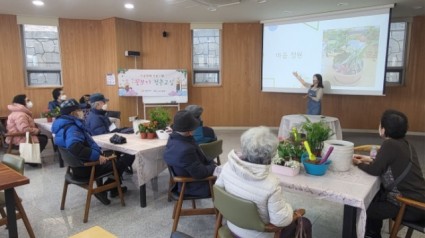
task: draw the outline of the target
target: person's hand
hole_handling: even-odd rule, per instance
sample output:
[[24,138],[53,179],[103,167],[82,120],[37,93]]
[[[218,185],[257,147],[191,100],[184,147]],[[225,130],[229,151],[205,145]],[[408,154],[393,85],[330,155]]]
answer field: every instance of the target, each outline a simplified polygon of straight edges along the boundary
[[354,165],[363,164],[361,163],[365,164],[369,164],[374,161],[369,157],[371,156],[369,156],[354,154],[353,157],[352,161]]
[[293,75],[297,78],[299,77],[299,74],[295,71],[294,73],[293,71]]
[[294,209],[293,218],[294,220],[300,217],[302,217],[305,212],[305,210],[303,209],[296,209],[295,211]]
[[101,164],[105,164],[109,159],[110,158],[101,155],[99,158],[100,165]]
[[309,97],[309,95],[307,94],[304,96],[303,97],[304,99]]

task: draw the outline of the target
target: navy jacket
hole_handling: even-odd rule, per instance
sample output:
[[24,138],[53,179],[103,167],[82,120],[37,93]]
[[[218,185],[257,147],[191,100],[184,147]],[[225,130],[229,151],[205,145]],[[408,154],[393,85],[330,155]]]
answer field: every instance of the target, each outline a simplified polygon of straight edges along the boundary
[[63,115],[55,119],[52,125],[52,133],[56,135],[54,139],[56,145],[67,149],[74,155],[80,157],[84,161],[97,161],[101,154],[101,150],[99,146],[95,143],[90,134],[84,126],[84,122],[76,117],[68,115]]
[[56,107],[60,107],[60,103],[56,100],[52,100],[54,101],[50,101],[48,104],[48,109],[49,111],[53,111]]
[[[173,132],[170,136],[164,152],[164,159],[167,164],[172,167],[174,173],[178,176],[192,177],[197,179],[201,179],[212,175],[216,166],[213,161],[209,161],[196,143],[192,136],[185,137],[175,132]],[[186,185],[185,195],[188,195],[205,197],[210,195],[210,191],[208,182],[193,182]],[[178,185],[178,192],[182,188]]]
[[111,124],[110,120],[109,119],[106,115],[106,111],[102,110],[98,110],[94,108],[91,108],[89,113],[86,119],[86,127],[92,135],[99,135],[109,133],[109,128]]

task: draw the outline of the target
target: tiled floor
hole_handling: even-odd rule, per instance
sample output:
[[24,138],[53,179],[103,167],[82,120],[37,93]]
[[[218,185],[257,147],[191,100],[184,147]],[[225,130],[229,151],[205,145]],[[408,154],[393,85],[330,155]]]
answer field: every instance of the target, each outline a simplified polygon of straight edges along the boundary
[[[143,237],[164,238],[169,237],[172,225],[171,216],[174,202],[167,202],[168,172],[164,171],[158,178],[158,189],[153,191],[151,183],[147,184],[147,207],[142,209],[139,205],[139,193],[137,185],[136,176],[124,175],[124,184],[130,189],[125,196],[126,206],[121,208],[118,198],[111,199],[111,204],[107,206],[103,205],[93,197],[88,221],[85,225],[82,221],[86,194],[84,189],[70,185],[64,212],[59,209],[63,185],[63,177],[65,173],[65,168],[60,168],[50,145],[43,153],[44,161],[43,166],[36,168],[26,165],[24,174],[30,178],[30,184],[18,188],[17,191],[23,200],[23,205],[28,215],[36,236],[44,238],[55,238],[68,237],[93,226],[97,225],[120,237]],[[295,207],[302,207],[306,209],[306,216],[313,222],[313,238],[328,238],[341,237],[343,209],[343,205],[290,193],[285,193],[288,200]],[[184,217],[180,219],[178,230],[196,237],[213,237],[214,223],[215,217],[211,216]],[[239,148],[239,140],[242,130],[216,130],[218,136],[224,140],[224,152],[221,158],[225,163],[227,153],[233,148]],[[381,144],[377,134],[344,133],[344,139],[359,144]],[[410,136],[409,140],[417,149],[424,169],[425,151],[425,136]],[[22,222],[18,220],[18,230],[20,237],[29,237]],[[4,226],[0,228],[0,237],[7,237],[7,231]],[[200,205],[209,207],[213,204],[209,201],[205,201]],[[386,225],[382,237],[388,237]],[[414,232],[413,237],[421,237],[418,233]]]

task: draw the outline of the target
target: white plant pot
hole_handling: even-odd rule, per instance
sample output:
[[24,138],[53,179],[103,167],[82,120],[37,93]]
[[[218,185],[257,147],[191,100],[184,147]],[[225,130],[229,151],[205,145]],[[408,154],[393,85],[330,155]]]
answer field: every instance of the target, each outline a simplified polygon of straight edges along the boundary
[[157,130],[156,132],[158,139],[161,139],[168,140],[169,136],[169,133],[165,132],[167,131],[161,130]]
[[348,171],[351,168],[352,164],[352,159],[354,151],[354,145],[352,142],[340,140],[327,140],[325,141],[324,142],[324,146],[322,150],[322,157],[324,157],[330,146],[334,147],[333,151],[329,157],[330,158],[327,159],[332,161],[329,168],[331,171],[342,172]]

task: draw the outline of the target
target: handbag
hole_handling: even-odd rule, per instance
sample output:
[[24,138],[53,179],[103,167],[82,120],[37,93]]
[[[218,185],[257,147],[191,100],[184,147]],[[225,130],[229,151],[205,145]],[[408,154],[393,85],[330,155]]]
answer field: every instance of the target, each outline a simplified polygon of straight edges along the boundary
[[126,138],[117,134],[115,134],[110,138],[110,142],[114,144],[122,144],[127,143]]
[[26,132],[26,142],[24,143],[20,143],[19,147],[20,157],[24,158],[26,164],[27,163],[34,163],[41,164],[40,148],[39,143],[32,143],[32,139],[30,144],[30,133],[28,132]]

